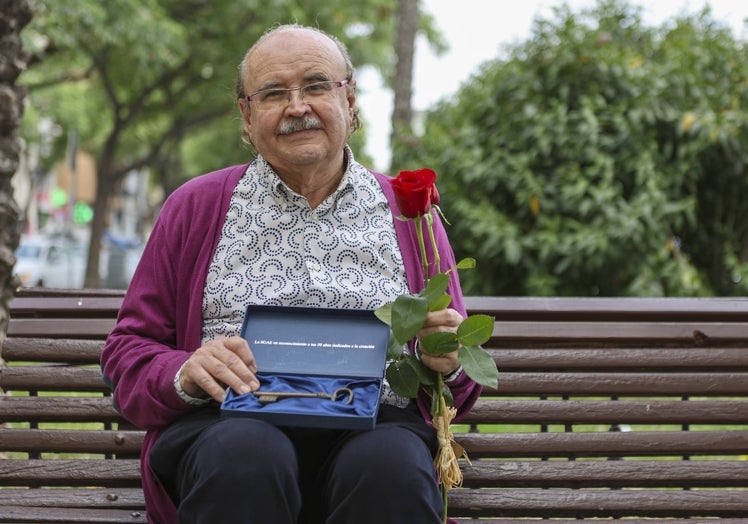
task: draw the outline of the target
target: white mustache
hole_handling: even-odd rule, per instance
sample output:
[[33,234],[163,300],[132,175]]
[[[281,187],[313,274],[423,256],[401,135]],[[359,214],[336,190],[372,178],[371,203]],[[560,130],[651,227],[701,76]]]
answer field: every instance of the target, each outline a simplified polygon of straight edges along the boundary
[[322,127],[321,121],[314,117],[308,115],[303,117],[290,119],[285,121],[280,125],[279,132],[280,135],[286,135],[294,132],[312,129],[321,129]]

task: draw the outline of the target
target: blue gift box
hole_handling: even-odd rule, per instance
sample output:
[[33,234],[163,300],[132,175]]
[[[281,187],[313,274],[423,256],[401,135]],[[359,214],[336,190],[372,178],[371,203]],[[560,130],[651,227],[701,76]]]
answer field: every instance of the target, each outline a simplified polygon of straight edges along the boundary
[[269,402],[253,393],[240,395],[229,389],[221,408],[224,416],[243,416],[259,418],[278,425],[291,426],[342,429],[373,429],[378,411],[385,366],[389,334],[389,327],[376,318],[373,311],[250,305],[246,311],[241,333],[253,351],[258,366],[259,392],[268,392],[268,397],[277,392],[336,394],[334,398],[314,397],[288,397]]

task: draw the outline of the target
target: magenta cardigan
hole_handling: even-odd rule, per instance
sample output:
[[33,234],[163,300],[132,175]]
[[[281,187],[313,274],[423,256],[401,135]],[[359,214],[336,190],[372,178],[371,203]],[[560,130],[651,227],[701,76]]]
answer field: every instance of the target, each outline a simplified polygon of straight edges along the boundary
[[[130,423],[147,430],[141,454],[142,480],[149,522],[160,524],[177,523],[176,508],[149,466],[149,452],[162,428],[195,408],[185,403],[178,397],[173,384],[175,374],[191,353],[201,345],[202,301],[207,271],[216,247],[234,188],[247,168],[247,164],[225,168],[190,180],[174,192],[165,202],[125,296],[116,324],[106,341],[101,358],[102,375],[112,389],[114,405]],[[412,221],[394,219],[394,223],[411,292],[418,292],[423,280],[417,237]],[[480,387],[464,374],[450,384],[459,417],[470,409],[480,393]],[[435,232],[444,270],[454,266],[454,256],[440,221],[435,219]],[[466,315],[456,270],[452,272],[448,292],[453,298],[451,307]],[[373,173],[383,190],[396,217],[398,213],[388,176]],[[425,420],[430,420],[426,397],[417,400]]]

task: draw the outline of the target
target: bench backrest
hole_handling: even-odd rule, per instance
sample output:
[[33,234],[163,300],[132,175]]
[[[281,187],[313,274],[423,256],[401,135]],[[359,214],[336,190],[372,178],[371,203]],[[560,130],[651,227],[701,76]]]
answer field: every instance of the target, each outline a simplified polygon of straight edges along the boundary
[[[7,489],[0,489],[0,522],[146,522],[143,496],[140,487],[139,452],[144,433],[126,423],[113,408],[108,388],[102,382],[99,359],[104,339],[113,326],[122,300],[122,292],[82,290],[23,290],[11,303],[11,318],[1,355],[4,361],[0,370],[0,387],[5,394],[0,397],[0,457],[0,484]],[[77,489],[25,489],[28,487],[73,487]]]
[[495,315],[494,337],[488,345],[500,371],[498,391],[485,393],[468,418],[471,432],[458,438],[475,461],[464,469],[466,487],[479,488],[453,491],[450,507],[461,515],[502,517],[641,518],[748,518],[748,300],[740,299],[534,298],[469,298],[470,311]]
[[[450,492],[450,516],[515,520],[526,518],[668,518],[721,517],[723,521],[748,519],[748,299],[583,299],[468,297],[469,312],[495,316],[494,336],[487,346],[501,370],[498,391],[486,391],[467,418],[453,428],[458,441],[466,448],[472,463],[461,461],[465,486]],[[137,457],[144,434],[126,423],[113,409],[97,365],[102,343],[113,324],[122,298],[121,292],[28,290],[13,300],[8,336],[2,348],[0,423],[0,486],[0,522],[104,522],[146,522]],[[27,487],[75,487],[67,490],[40,490]]]

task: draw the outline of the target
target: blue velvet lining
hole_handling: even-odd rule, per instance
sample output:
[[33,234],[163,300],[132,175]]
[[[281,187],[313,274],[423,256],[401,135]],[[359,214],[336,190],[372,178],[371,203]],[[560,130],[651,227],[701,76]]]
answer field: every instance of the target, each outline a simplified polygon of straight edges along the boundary
[[237,411],[311,415],[309,414],[362,417],[373,417],[378,408],[381,380],[375,379],[347,378],[319,376],[282,375],[274,374],[268,376],[258,372],[257,377],[260,381],[260,391],[275,392],[307,392],[311,393],[324,392],[330,394],[339,388],[350,388],[354,393],[352,402],[347,405],[348,395],[341,393],[335,401],[325,398],[283,398],[273,402],[261,403],[258,397],[251,393],[239,395],[229,389],[222,405],[223,410]]

